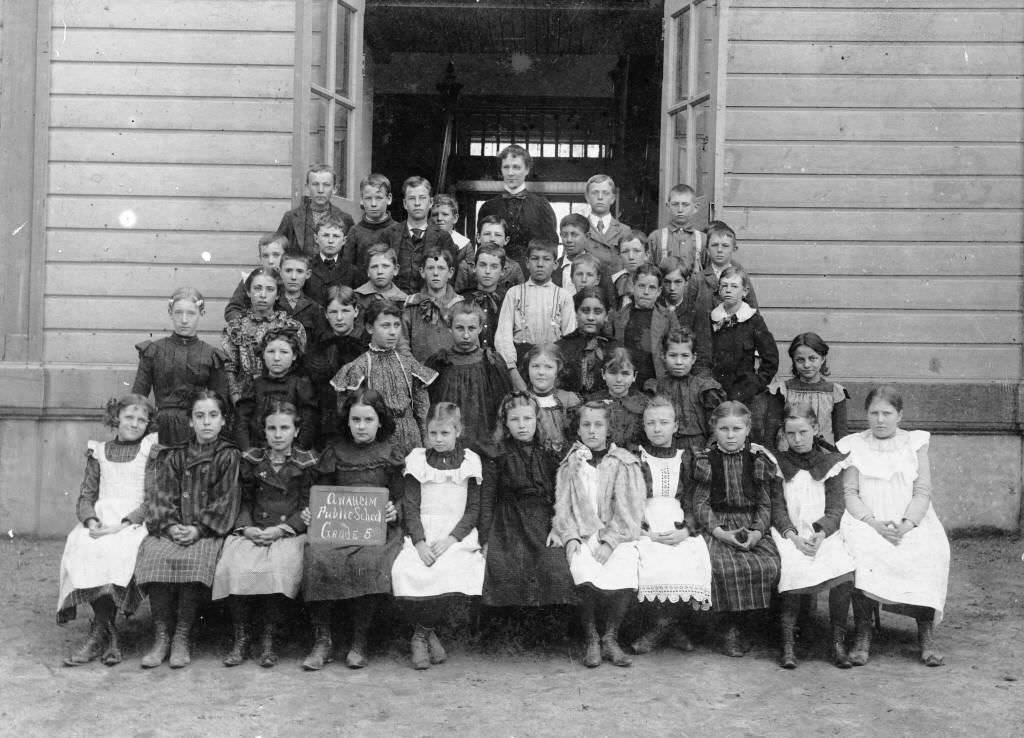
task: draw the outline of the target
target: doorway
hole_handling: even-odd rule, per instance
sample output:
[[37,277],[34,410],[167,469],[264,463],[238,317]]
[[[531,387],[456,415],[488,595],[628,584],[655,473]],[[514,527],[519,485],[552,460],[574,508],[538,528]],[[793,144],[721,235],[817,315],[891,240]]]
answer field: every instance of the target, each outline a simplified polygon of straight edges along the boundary
[[365,9],[365,100],[372,100],[371,168],[390,177],[394,190],[393,216],[402,219],[400,184],[407,176],[424,176],[440,191],[455,195],[461,207],[460,231],[473,232],[478,204],[502,190],[495,156],[502,147],[515,142],[527,148],[535,159],[528,186],[551,200],[559,217],[570,212],[586,212],[582,184],[595,172],[610,174],[619,186],[618,213],[624,222],[647,231],[655,227],[658,217],[659,157],[662,63],[662,3],[639,0],[633,2],[546,0],[446,0],[442,2],[399,0],[369,1]]

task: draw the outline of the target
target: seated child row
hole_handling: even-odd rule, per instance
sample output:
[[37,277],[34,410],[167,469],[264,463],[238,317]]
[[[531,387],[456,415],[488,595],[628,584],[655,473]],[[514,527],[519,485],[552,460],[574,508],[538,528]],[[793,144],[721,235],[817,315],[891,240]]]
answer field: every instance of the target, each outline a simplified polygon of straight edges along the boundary
[[[795,669],[794,631],[801,595],[829,590],[833,662],[843,668],[868,662],[873,599],[917,618],[922,662],[933,667],[943,662],[932,641],[933,624],[942,618],[950,548],[931,504],[926,433],[899,429],[903,401],[891,387],[876,388],[866,400],[870,429],[841,439],[839,449],[821,438],[815,411],[807,404],[787,406],[784,431],[790,448],[776,455],[749,441],[751,414],[741,402],[723,401],[710,414],[712,442],[692,453],[675,445],[676,413],[672,399],[656,394],[641,415],[644,438],[635,455],[611,442],[612,403],[591,399],[579,411],[574,440],[565,454],[546,448],[539,399],[529,392],[511,392],[500,401],[492,448],[484,457],[467,447],[459,406],[446,402],[433,403],[426,418],[426,444],[406,452],[383,393],[362,386],[346,395],[340,410],[340,437],[320,455],[294,446],[304,421],[294,404],[274,401],[260,417],[267,445],[241,452],[221,435],[228,405],[215,391],[199,390],[185,404],[192,440],[164,448],[147,431],[155,415],[146,397],[131,394],[108,404],[108,421],[117,434],[109,443],[91,443],[78,509],[80,524],[69,535],[61,565],[58,621],[73,619],[77,605],[89,603],[95,614],[88,638],[64,663],[121,662],[115,615],[133,611],[145,593],[153,612],[154,644],[140,664],[179,668],[191,662],[191,627],[204,598],[228,599],[234,623],[234,643],[223,663],[235,667],[249,655],[252,613],[263,613],[258,662],[267,668],[277,663],[275,640],[285,601],[302,595],[314,626],[314,645],[302,666],[316,671],[332,658],[332,608],[344,600],[354,627],[345,663],[353,669],[367,665],[367,635],[382,598],[392,593],[412,624],[412,666],[422,670],[447,659],[436,631],[448,597],[479,596],[490,606],[577,605],[583,628],[586,666],[632,663],[618,643],[619,627],[631,602],[655,609],[655,627],[631,645],[634,653],[645,653],[669,638],[684,650],[692,649],[679,621],[681,604],[715,609],[722,621],[722,651],[731,656],[743,656],[739,630],[747,613],[768,608],[777,590],[783,596],[781,666]],[[386,543],[376,547],[307,542],[309,488],[314,483],[388,488]],[[848,652],[845,626],[852,597],[857,639]]]

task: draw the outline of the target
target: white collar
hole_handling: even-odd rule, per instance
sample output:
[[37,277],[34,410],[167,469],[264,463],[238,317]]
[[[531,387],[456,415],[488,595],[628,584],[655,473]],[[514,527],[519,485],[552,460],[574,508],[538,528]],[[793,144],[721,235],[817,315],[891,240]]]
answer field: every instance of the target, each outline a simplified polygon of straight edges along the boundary
[[[734,316],[737,322],[744,322],[752,317],[757,311],[743,301]],[[719,304],[711,312],[710,316],[712,321],[716,323],[721,322],[729,317],[726,313],[723,304]]]
[[551,279],[542,284],[535,282],[532,277],[526,280],[525,285],[530,286],[541,288],[547,288],[550,286],[555,286]]
[[603,223],[606,228],[610,226],[612,217],[610,213],[603,216],[597,216],[593,214],[589,216],[592,224],[596,226],[597,225]]
[[526,189],[525,181],[522,185],[515,189],[511,189],[506,186],[504,186],[505,191],[512,195],[516,195],[522,192]]

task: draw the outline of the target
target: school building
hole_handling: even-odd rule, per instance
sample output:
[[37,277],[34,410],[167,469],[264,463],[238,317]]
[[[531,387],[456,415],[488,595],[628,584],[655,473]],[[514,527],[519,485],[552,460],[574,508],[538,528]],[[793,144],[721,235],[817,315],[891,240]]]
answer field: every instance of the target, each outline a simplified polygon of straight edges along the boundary
[[850,388],[855,426],[869,385],[894,382],[906,395],[905,427],[930,430],[936,507],[948,527],[1020,528],[1022,505],[1022,134],[1024,130],[1024,3],[1017,0],[125,0],[0,0],[0,533],[62,535],[72,526],[86,439],[107,437],[97,409],[132,383],[136,342],[168,333],[167,297],[177,285],[192,284],[209,298],[201,337],[218,342],[224,301],[255,257],[257,234],[275,229],[283,212],[300,199],[306,166],[327,160],[340,172],[339,204],[358,217],[358,181],[372,168],[398,182],[419,173],[458,197],[471,229],[476,204],[501,190],[494,153],[510,141],[525,144],[536,158],[531,184],[564,213],[582,204],[582,183],[591,173],[610,172],[618,182],[621,219],[650,231],[659,224],[668,187],[681,180],[696,185],[705,215],[731,223],[782,355],[795,333],[816,330],[832,345],[833,376]]

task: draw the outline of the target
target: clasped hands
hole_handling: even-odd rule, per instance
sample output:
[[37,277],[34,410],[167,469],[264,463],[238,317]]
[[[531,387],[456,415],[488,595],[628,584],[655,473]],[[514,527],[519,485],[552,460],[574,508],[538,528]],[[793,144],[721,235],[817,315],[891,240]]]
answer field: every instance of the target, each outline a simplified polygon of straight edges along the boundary
[[905,519],[898,523],[892,520],[882,521],[875,519],[864,521],[887,541],[893,545],[898,545],[904,536],[915,527],[913,523]]
[[449,535],[428,544],[426,541],[421,541],[415,544],[415,548],[423,563],[428,567],[433,565],[451,546],[457,542],[453,536]]
[[744,527],[738,529],[726,530],[720,526],[713,529],[712,536],[721,541],[738,549],[747,551],[751,550],[759,543],[763,536],[762,532]]

